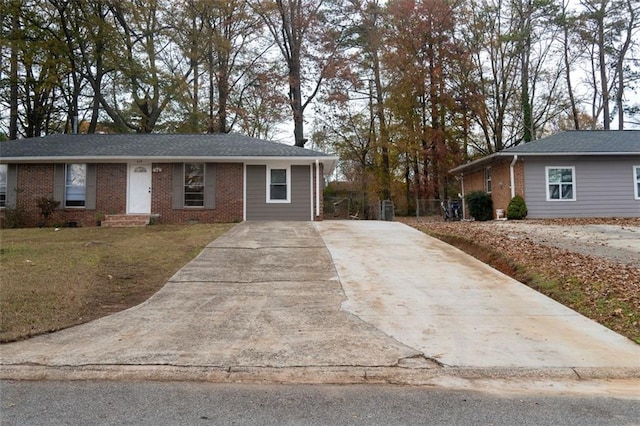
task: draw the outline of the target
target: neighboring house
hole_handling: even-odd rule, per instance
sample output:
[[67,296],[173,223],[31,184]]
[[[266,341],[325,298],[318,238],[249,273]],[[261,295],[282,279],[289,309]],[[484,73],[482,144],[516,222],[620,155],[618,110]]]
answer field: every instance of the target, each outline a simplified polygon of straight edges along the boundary
[[605,217],[640,217],[640,130],[610,131],[595,131],[568,131],[542,139],[522,144],[454,168],[451,173],[462,177],[463,194],[479,189],[492,194],[494,212],[500,208],[506,213],[510,199],[517,194],[525,199],[528,209],[528,218]]
[[76,135],[61,134],[37,138],[0,142],[0,219],[9,208],[24,211],[27,226],[35,226],[40,220],[36,199],[50,196],[61,203],[51,220],[57,223],[85,226],[94,225],[100,219],[111,225],[125,224],[127,220],[147,222],[152,218],[159,223],[212,222],[229,222],[247,220],[323,220],[322,197],[323,173],[329,174],[335,166],[337,157],[306,149],[234,134],[124,134],[112,135],[94,134]]

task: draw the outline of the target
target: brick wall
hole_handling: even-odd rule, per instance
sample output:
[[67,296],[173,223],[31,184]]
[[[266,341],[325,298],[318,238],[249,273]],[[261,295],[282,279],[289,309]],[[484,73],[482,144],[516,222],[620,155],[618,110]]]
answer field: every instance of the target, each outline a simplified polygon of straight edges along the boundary
[[[511,159],[499,159],[491,164],[492,188],[493,212],[495,217],[497,209],[503,209],[506,216],[506,211],[511,198],[510,175],[510,167]],[[486,191],[485,168],[470,172],[464,173],[464,188],[465,194],[477,190]],[[524,171],[523,160],[519,159],[514,166],[515,188],[515,194],[520,195],[524,197]],[[464,210],[468,212],[466,205]]]
[[127,164],[97,164],[96,177],[96,211],[97,215],[116,214],[122,214],[126,213],[127,169]]
[[[41,197],[53,197],[54,189],[54,164],[20,164],[17,169],[17,182],[16,209],[24,211],[24,221],[26,226],[37,226],[42,220],[40,214],[40,210],[37,206],[37,199]],[[52,223],[59,219],[59,212],[56,212],[51,219]],[[8,188],[8,192],[15,189]]]
[[152,190],[152,214],[157,215],[157,223],[179,223],[200,222],[204,223],[219,222],[234,222],[243,220],[243,187],[244,169],[242,163],[217,163],[215,167],[215,191],[216,197],[214,209],[195,208],[183,209],[173,209],[172,202],[173,163],[157,163],[153,165]]
[[[64,208],[62,199],[60,206],[54,213],[46,225],[51,226],[55,225],[60,226],[67,224],[74,223],[79,226],[95,226],[102,214],[110,214],[125,213],[126,207],[126,183],[127,173],[126,164],[96,164],[96,191],[98,195],[96,201],[96,209],[72,208]],[[20,164],[17,169],[17,186],[16,207],[24,212],[24,220],[25,226],[38,226],[44,224],[37,203],[37,199],[43,197],[53,198],[54,194],[54,164]]]
[[[172,163],[153,164],[152,191],[152,214],[158,214],[158,223],[219,222],[228,222],[241,221],[243,217],[243,165],[239,163],[216,163],[216,198],[215,209],[189,209],[177,210],[172,208]],[[96,209],[72,208],[59,208],[53,215],[47,224],[63,226],[72,222],[79,226],[96,226],[98,221],[108,214],[126,214],[127,180],[127,164],[96,164]],[[17,174],[17,208],[24,211],[24,225],[31,227],[40,225],[42,221],[36,200],[41,197],[54,197],[54,164],[19,164]],[[4,209],[0,213],[0,218],[4,217]]]
[[502,209],[505,215],[511,198],[510,177],[510,170],[509,163],[504,161],[493,163],[492,168],[492,194],[494,218],[496,214],[496,209]]

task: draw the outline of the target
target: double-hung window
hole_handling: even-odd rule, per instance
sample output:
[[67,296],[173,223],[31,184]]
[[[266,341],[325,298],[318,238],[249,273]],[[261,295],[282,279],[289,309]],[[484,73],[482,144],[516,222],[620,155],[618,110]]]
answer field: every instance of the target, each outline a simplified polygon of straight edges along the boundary
[[7,197],[8,177],[7,178],[8,172],[8,164],[0,164],[0,208],[6,208]]
[[546,167],[547,199],[547,201],[576,201],[575,184],[575,167]]
[[204,207],[204,193],[205,183],[204,179],[205,169],[204,163],[184,163],[184,207]]
[[485,170],[485,189],[487,193],[491,193],[492,191],[492,171],[491,167],[487,167]]
[[285,203],[290,201],[290,167],[283,168],[273,167],[267,167],[267,201],[275,203]]
[[635,199],[640,199],[640,166],[635,166],[633,167],[634,175],[634,185]]
[[65,207],[85,207],[86,201],[87,166],[86,164],[67,164],[65,172],[65,192],[64,197],[65,203]]

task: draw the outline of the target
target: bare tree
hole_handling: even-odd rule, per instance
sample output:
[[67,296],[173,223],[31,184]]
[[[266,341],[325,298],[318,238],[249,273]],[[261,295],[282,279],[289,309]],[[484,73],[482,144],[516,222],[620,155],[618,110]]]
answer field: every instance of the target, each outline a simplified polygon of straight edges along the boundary
[[[623,6],[627,13],[627,18],[626,25],[621,32],[621,42],[620,47],[614,50],[615,57],[616,77],[617,87],[615,95],[616,108],[618,117],[618,129],[623,131],[625,124],[624,115],[625,111],[624,104],[624,96],[627,85],[627,80],[633,73],[627,71],[625,64],[628,54],[631,50],[632,46],[637,39],[640,27],[640,2],[633,0],[626,0]],[[624,20],[620,20],[621,24],[624,24]],[[621,16],[624,16],[624,11]]]
[[580,4],[583,9],[580,15],[580,35],[584,44],[592,53],[590,82],[592,93],[592,115],[597,118],[602,114],[602,121],[604,129],[610,129],[613,115],[611,105],[613,96],[615,110],[618,115],[618,125],[619,129],[624,129],[624,95],[628,78],[632,73],[627,74],[625,64],[628,55],[634,46],[640,26],[638,15],[640,11],[640,4],[635,0],[581,0]]
[[307,140],[304,134],[304,112],[317,96],[324,81],[334,76],[338,69],[343,66],[341,52],[343,35],[339,26],[334,25],[332,18],[341,13],[342,4],[340,0],[335,0],[335,3],[328,0],[268,0],[253,3],[253,8],[262,18],[270,34],[278,48],[286,64],[289,102],[293,116],[295,145],[304,146]]

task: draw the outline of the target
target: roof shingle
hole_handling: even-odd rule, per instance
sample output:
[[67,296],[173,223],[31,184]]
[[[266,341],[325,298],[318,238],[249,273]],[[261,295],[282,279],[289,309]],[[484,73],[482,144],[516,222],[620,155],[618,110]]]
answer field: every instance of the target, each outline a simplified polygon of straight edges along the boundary
[[504,153],[513,154],[528,154],[532,153],[547,154],[564,154],[569,153],[582,154],[605,153],[640,153],[640,130],[609,131],[590,130],[588,131],[566,131],[541,139],[527,143],[523,143],[503,151]]
[[541,156],[564,155],[590,156],[599,155],[605,156],[616,155],[640,155],[640,130],[587,130],[583,131],[566,131],[538,140],[526,143],[522,143],[516,146],[487,156],[456,167],[449,172],[455,174],[476,170],[485,166],[498,157],[529,156]]
[[250,137],[238,134],[84,134],[80,135],[62,134],[51,135],[40,138],[31,138],[0,143],[0,157],[5,160],[16,158],[70,158],[97,158],[112,159],[137,157],[146,158],[197,158],[201,157],[216,158],[230,157],[234,158],[247,157],[285,157],[332,158],[332,155],[302,148]]

